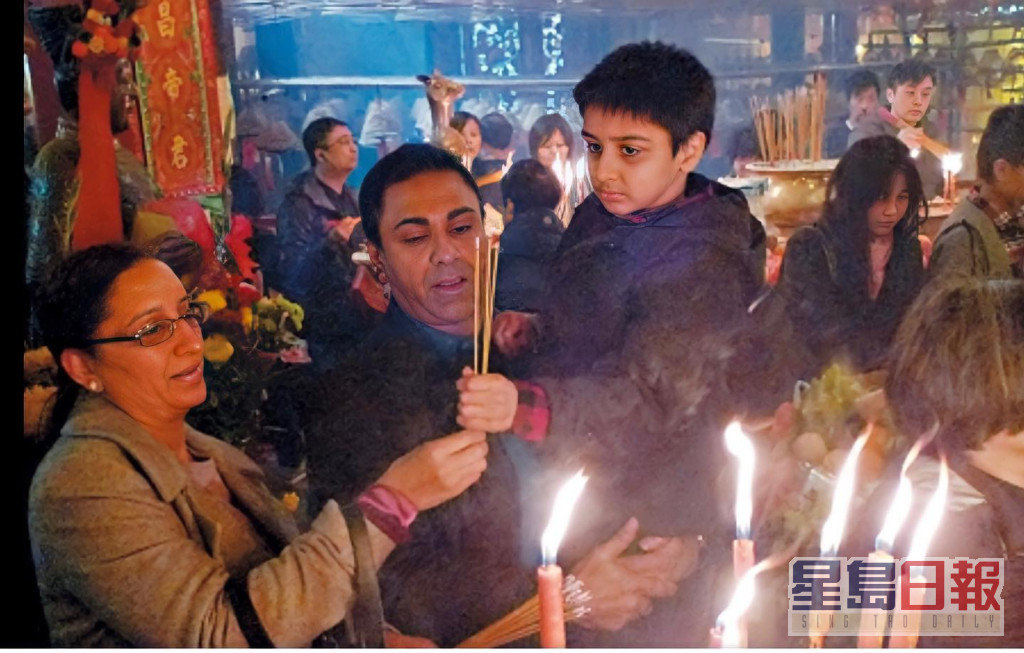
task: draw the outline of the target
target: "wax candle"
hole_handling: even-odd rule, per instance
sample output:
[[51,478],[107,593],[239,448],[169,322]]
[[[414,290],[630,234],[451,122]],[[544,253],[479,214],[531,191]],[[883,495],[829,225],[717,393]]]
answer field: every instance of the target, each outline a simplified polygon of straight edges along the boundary
[[566,531],[572,510],[588,479],[581,470],[562,486],[556,497],[550,520],[542,535],[541,542],[542,564],[538,569],[538,593],[540,613],[540,632],[541,646],[545,648],[564,648],[566,644],[564,611],[562,589],[562,570],[557,564],[557,551]]

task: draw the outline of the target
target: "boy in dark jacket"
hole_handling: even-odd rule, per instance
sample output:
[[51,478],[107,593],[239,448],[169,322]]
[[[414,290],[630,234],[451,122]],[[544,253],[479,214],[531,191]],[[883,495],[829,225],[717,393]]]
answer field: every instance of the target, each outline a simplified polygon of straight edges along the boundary
[[[583,464],[592,476],[563,548],[567,556],[605,535],[624,517],[635,516],[649,535],[671,538],[699,534],[714,542],[706,551],[727,550],[728,522],[717,509],[712,488],[726,460],[721,443],[723,429],[737,410],[735,384],[730,380],[746,324],[747,308],[762,287],[765,251],[765,231],[750,214],[743,195],[693,172],[703,154],[713,127],[715,92],[713,77],[692,54],[664,43],[627,44],[607,56],[573,90],[582,115],[593,193],[577,209],[553,262],[551,287],[537,315],[500,314],[494,341],[508,354],[533,346],[527,361],[533,379],[547,390],[551,411],[547,452],[554,464],[569,468]],[[614,636],[577,633],[575,644],[595,646],[704,646],[715,614],[723,608],[712,600],[714,560],[704,559],[701,570],[681,585],[677,601],[660,604],[651,616]]]

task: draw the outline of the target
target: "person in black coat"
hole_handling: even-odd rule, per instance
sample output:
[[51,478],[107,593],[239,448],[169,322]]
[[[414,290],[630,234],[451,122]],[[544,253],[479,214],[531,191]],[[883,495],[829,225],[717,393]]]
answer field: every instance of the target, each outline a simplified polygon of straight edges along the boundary
[[797,231],[788,243],[777,290],[785,299],[786,315],[791,322],[793,338],[782,338],[773,343],[793,356],[802,355],[807,362],[802,377],[813,376],[839,358],[861,371],[869,371],[882,365],[902,317],[919,292],[924,279],[923,256],[918,238],[919,210],[926,203],[919,174],[906,146],[892,136],[878,136],[855,142],[839,162],[829,182],[823,216],[817,224]]
[[501,182],[502,193],[506,202],[505,215],[506,226],[501,238],[501,255],[499,261],[495,302],[497,310],[535,310],[539,305],[549,279],[549,267],[564,230],[554,210],[562,196],[561,186],[551,170],[535,159],[526,159],[512,165]]
[[[351,482],[372,477],[394,452],[405,452],[456,429],[490,432],[487,468],[480,480],[455,500],[415,519],[410,530],[410,539],[399,547],[378,572],[385,618],[403,632],[428,637],[441,646],[453,646],[510,611],[535,593],[535,558],[523,563],[520,528],[523,516],[513,450],[519,439],[543,437],[544,390],[534,384],[514,383],[500,374],[473,374],[474,267],[475,241],[483,236],[481,196],[468,171],[452,156],[429,145],[405,145],[378,162],[365,178],[359,203],[373,264],[387,284],[392,300],[383,321],[352,355],[308,393],[311,418],[308,465],[311,491],[322,501],[332,497],[346,502]],[[591,628],[617,628],[648,611],[652,597],[671,595],[687,561],[677,562],[679,547],[650,542],[647,554],[619,557],[636,534],[636,524],[621,525],[616,537],[590,550],[572,570],[593,594],[586,623]],[[501,369],[502,361],[492,359],[492,369]]]

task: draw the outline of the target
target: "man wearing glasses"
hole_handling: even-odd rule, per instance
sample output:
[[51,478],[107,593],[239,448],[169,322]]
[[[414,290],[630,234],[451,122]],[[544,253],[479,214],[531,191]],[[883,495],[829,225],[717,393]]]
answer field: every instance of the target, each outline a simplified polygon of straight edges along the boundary
[[358,164],[358,148],[352,133],[346,123],[326,116],[311,122],[303,132],[303,144],[310,161],[311,169],[299,174],[293,181],[277,213],[276,252],[263,252],[264,273],[268,284],[292,299],[303,302],[316,275],[310,264],[314,254],[333,230],[341,244],[347,245],[359,220],[356,195],[347,184],[348,177]]

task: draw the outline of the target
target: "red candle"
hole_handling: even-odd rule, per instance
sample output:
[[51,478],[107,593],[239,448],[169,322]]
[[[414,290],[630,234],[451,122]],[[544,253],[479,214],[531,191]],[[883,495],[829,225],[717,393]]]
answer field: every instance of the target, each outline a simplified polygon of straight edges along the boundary
[[755,560],[754,545],[753,540],[747,539],[737,539],[733,541],[733,556],[734,578],[738,582],[754,565]]
[[563,581],[562,569],[557,565],[549,564],[538,567],[538,593],[540,605],[540,631],[541,647],[546,648],[566,648],[562,587]]

